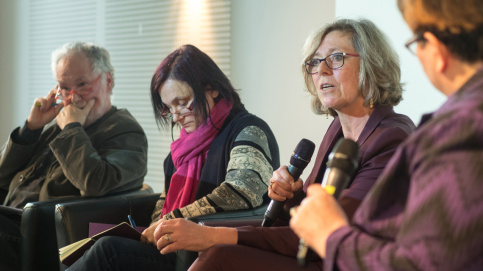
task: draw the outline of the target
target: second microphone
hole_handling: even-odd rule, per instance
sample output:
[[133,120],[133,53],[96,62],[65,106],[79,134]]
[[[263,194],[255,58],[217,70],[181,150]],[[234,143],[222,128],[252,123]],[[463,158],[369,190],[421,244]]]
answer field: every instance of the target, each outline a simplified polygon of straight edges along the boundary
[[[288,167],[288,171],[296,182],[310,161],[315,149],[315,144],[311,141],[307,139],[302,139],[298,144],[295,149],[290,159],[290,164]],[[270,227],[280,215],[282,211],[286,201],[278,201],[272,200],[269,205],[265,213],[264,219],[262,223],[262,227]]]

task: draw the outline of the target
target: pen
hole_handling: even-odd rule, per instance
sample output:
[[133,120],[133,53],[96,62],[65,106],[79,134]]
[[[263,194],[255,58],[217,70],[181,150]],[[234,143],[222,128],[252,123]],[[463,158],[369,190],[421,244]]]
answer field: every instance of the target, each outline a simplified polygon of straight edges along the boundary
[[135,230],[136,226],[136,225],[134,221],[130,215],[128,215],[128,218],[130,223],[133,229],[134,228]]
[[[41,103],[39,102],[37,102],[36,104],[35,102],[35,106],[40,107],[41,107]],[[59,104],[55,103],[51,103],[51,106],[56,106]]]

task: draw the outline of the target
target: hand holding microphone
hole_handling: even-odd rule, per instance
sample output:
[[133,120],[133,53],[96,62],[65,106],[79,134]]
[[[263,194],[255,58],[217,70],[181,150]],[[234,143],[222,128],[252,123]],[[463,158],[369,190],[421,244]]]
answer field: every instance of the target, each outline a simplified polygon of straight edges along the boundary
[[[309,190],[308,197],[303,201],[301,209],[302,215],[297,212],[290,212],[295,216],[290,222],[291,228],[300,236],[322,236],[324,240],[319,244],[323,246],[323,253],[325,256],[325,241],[329,234],[342,225],[348,223],[344,213],[334,200],[324,197],[328,193],[337,199],[348,184],[356,171],[358,166],[358,155],[359,147],[354,141],[346,139],[340,139],[329,156],[329,162],[322,181],[322,187],[327,193],[323,194],[320,188],[315,187]],[[304,266],[307,264],[313,252],[301,238],[297,257],[299,265]],[[320,242],[320,238],[318,238],[317,242]]]
[[[303,138],[298,144],[295,149],[290,159],[290,164],[287,169],[289,173],[296,182],[310,161],[315,149],[315,144],[309,140]],[[282,212],[283,208],[285,204],[285,201],[272,200],[265,213],[265,216],[261,226],[268,227],[272,225]]]

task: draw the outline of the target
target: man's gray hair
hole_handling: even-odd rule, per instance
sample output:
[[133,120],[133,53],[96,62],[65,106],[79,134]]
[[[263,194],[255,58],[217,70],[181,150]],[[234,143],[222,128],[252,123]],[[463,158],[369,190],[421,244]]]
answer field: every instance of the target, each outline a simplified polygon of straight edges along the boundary
[[51,67],[53,76],[55,81],[57,78],[57,67],[58,63],[62,58],[68,56],[72,56],[81,53],[89,59],[91,63],[92,67],[92,71],[95,73],[106,72],[111,74],[114,87],[114,69],[110,61],[110,55],[108,51],[104,48],[97,45],[93,43],[83,42],[69,42],[52,52],[51,59]]

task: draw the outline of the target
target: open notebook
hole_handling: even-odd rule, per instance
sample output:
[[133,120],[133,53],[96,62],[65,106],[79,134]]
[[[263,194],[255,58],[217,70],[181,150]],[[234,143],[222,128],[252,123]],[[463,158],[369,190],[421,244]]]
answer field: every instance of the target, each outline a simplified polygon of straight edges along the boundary
[[[135,229],[131,227],[127,222],[123,222],[119,224],[109,228],[88,238],[86,238],[61,248],[59,250],[60,261],[65,264],[69,266],[75,262],[79,258],[100,238],[106,236],[118,236],[132,239],[136,240],[140,240],[141,233],[146,227],[138,227]],[[98,229],[103,226],[110,224],[101,224],[95,223],[94,227]]]

